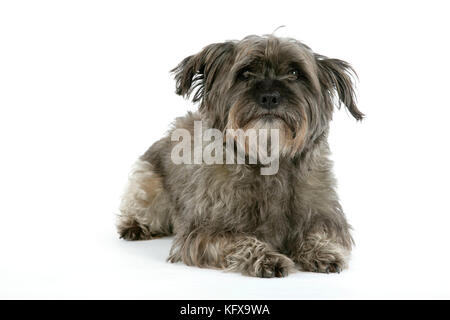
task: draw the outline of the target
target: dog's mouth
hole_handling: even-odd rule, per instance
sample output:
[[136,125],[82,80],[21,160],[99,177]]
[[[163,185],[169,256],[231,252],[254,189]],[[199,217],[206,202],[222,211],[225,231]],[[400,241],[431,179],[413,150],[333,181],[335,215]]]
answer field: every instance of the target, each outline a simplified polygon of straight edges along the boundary
[[227,127],[236,129],[239,128],[246,130],[253,128],[258,129],[266,128],[267,129],[273,128],[274,129],[279,129],[283,128],[293,133],[295,132],[296,126],[296,121],[283,111],[285,109],[280,106],[276,109],[268,110],[263,110],[258,106],[254,106],[254,108],[240,108],[235,105],[232,109],[229,125]]
[[264,114],[259,117],[262,120],[271,122],[276,120],[280,120],[285,121],[284,118],[276,114],[270,113],[266,113],[268,114]]
[[273,112],[268,112],[259,115],[255,117],[250,121],[261,121],[270,125],[270,124],[281,123],[288,129],[292,132],[295,132],[295,129],[291,120],[280,114]]
[[266,112],[266,113],[254,115],[248,120],[249,124],[250,122],[259,121],[270,122],[281,121],[287,123],[286,119],[283,116],[273,112]]

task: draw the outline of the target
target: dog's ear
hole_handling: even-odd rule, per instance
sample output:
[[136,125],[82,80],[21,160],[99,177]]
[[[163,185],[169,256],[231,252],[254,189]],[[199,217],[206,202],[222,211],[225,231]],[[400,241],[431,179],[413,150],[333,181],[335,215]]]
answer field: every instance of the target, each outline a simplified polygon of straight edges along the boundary
[[356,100],[353,82],[352,81],[352,75],[356,75],[356,73],[349,63],[338,59],[331,59],[321,55],[315,54],[316,61],[318,68],[319,80],[326,99],[332,100],[336,93],[337,93],[339,100],[339,106],[343,103],[355,119],[362,120],[365,115],[361,112],[360,112],[356,105]]
[[209,45],[196,55],[193,55],[186,58],[176,67],[171,72],[175,74],[176,86],[176,94],[188,97],[194,92],[192,100],[194,102],[200,101],[212,89],[214,82],[220,74],[220,70],[228,63],[230,63],[234,50],[234,44],[231,42],[223,42]]

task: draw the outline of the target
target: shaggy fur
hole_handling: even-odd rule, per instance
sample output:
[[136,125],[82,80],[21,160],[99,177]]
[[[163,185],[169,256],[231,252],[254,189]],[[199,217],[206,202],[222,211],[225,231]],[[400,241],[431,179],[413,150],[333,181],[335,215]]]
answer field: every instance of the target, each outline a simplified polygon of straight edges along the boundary
[[[336,193],[327,138],[334,106],[342,103],[358,121],[364,116],[356,107],[351,75],[353,71],[348,63],[316,54],[308,47],[297,40],[265,36],[249,36],[240,41],[230,41],[209,45],[197,54],[187,57],[173,70],[176,81],[176,94],[193,97],[193,102],[199,102],[199,111],[176,119],[169,134],[151,146],[137,162],[121,205],[118,229],[121,237],[127,240],[145,240],[174,233],[175,238],[169,257],[170,262],[181,261],[188,265],[237,271],[247,275],[262,277],[284,277],[296,267],[302,270],[318,272],[340,272],[346,265],[353,241]],[[177,127],[186,129],[193,134],[194,120],[202,120],[204,128],[214,128],[219,130],[269,127],[280,129],[283,134],[281,140],[279,171],[274,175],[260,175],[261,164],[207,164],[176,165],[171,160],[171,151],[176,142],[171,141],[170,135]],[[258,96],[267,91],[280,93],[280,104],[269,111],[258,104]]]

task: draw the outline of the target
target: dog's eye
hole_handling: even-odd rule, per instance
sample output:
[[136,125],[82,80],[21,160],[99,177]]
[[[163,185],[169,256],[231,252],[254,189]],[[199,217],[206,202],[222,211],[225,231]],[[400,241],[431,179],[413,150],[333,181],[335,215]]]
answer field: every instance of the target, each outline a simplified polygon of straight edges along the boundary
[[297,79],[299,78],[300,74],[300,73],[297,69],[293,69],[289,71],[288,74],[291,77],[296,80]]
[[239,79],[243,81],[247,80],[251,78],[253,74],[249,69],[245,69],[241,71],[240,70],[238,77]]

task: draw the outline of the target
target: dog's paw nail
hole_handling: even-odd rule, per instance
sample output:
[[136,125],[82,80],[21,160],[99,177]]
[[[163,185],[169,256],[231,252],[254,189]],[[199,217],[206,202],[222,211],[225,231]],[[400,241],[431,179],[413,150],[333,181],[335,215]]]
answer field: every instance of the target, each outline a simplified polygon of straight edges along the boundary
[[288,274],[288,268],[280,266],[277,266],[275,270],[275,277],[282,278],[282,277],[286,277]]
[[336,263],[331,263],[330,266],[327,267],[327,273],[330,272],[336,273],[340,273],[341,271],[341,267]]
[[316,271],[319,271],[320,270],[319,265],[317,261],[314,261],[314,266]]

